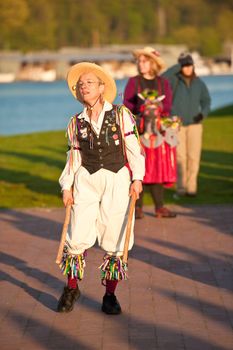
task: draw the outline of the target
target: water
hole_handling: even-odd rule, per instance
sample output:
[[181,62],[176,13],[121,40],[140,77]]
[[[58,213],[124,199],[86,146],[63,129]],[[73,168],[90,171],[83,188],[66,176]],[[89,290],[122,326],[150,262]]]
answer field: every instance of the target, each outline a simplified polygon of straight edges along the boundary
[[[68,122],[71,116],[79,112],[82,108],[81,104],[76,101],[68,90],[65,80],[51,83],[19,82],[8,84],[0,84],[0,134],[5,135],[9,135],[27,133],[50,130],[58,130],[65,129]],[[202,77],[209,89],[212,100],[212,110],[226,105],[233,104],[233,75],[229,76],[208,76]],[[118,95],[114,103],[121,103],[125,85],[127,80],[117,80]]]

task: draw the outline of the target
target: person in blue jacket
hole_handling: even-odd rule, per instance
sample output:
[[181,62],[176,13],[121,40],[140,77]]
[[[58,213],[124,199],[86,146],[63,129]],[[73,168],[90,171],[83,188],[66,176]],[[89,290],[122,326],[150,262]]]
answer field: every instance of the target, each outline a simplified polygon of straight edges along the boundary
[[194,197],[197,193],[197,180],[199,171],[202,143],[202,138],[203,128],[202,121],[209,114],[211,99],[206,84],[196,75],[194,67],[194,62],[190,53],[182,53],[178,59],[178,64],[173,66],[163,73],[163,76],[169,80],[172,88],[173,94],[172,109],[171,114],[181,117],[182,121],[182,125],[178,134],[179,142],[177,149],[177,195],[180,196],[185,195]]

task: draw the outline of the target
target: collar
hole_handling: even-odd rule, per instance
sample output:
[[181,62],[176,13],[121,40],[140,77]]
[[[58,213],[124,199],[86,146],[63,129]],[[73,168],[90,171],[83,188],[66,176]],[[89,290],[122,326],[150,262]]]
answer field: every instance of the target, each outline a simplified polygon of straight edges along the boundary
[[[101,129],[103,122],[106,110],[107,111],[111,111],[113,107],[114,106],[110,103],[106,101],[105,100],[102,111],[100,113],[97,123],[93,121],[92,120],[92,125],[94,128],[94,129],[98,136]],[[83,119],[89,123],[90,123],[90,119],[87,113],[87,107],[85,107],[83,111],[78,117],[78,119]]]
[[[93,121],[92,120],[92,125],[96,127],[96,128],[100,130],[101,127],[103,122],[104,116],[106,111],[110,111],[113,107],[113,105],[106,101],[105,100],[102,111],[100,113],[97,123]],[[87,107],[84,107],[84,108],[83,112],[77,117],[80,119],[85,118],[83,119],[89,123],[90,123],[90,119],[87,113]]]
[[[177,74],[179,78],[185,82],[185,78],[186,79],[184,75],[180,72],[177,73],[179,74]],[[191,82],[197,77],[195,73],[195,70],[192,75],[193,76],[188,77],[188,78],[190,81]]]
[[[101,124],[102,124],[102,123],[104,116],[105,112],[108,111],[112,110],[113,106],[112,104],[107,101],[105,101],[103,107],[103,108],[99,116],[97,124]],[[90,123],[90,119],[87,113],[87,107],[84,107],[83,113],[79,114],[78,119],[83,119],[84,117],[85,121],[86,121]],[[100,122],[101,120],[101,123]]]
[[[107,101],[104,101],[104,103],[102,111],[99,113],[102,114],[103,112],[110,111],[111,111],[112,107],[113,107],[112,104]],[[83,112],[79,114],[78,119],[83,119],[83,118],[87,121],[88,121],[89,123],[90,119],[88,116],[87,111],[87,107],[84,107]]]

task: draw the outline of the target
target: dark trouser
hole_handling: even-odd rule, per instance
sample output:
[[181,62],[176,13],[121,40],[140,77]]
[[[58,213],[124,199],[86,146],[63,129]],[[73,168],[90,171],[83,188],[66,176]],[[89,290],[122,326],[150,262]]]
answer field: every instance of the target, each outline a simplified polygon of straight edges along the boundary
[[[164,195],[164,189],[162,184],[144,184],[143,186],[145,191],[146,190],[148,189],[152,196],[153,201],[155,206],[157,210],[163,207]],[[144,190],[140,195],[140,196],[136,203],[136,206],[142,208],[143,204],[143,198]]]

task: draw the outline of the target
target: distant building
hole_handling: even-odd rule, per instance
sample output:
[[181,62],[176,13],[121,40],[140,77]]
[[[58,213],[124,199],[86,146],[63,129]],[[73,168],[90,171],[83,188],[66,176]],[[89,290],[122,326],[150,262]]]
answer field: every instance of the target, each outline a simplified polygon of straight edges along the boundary
[[[0,82],[10,82],[18,80],[47,81],[52,81],[66,78],[67,72],[70,66],[81,61],[89,61],[98,63],[103,66],[117,79],[127,78],[137,73],[132,52],[134,50],[142,47],[142,45],[112,45],[99,48],[63,48],[56,52],[49,51],[35,52],[25,54],[18,52],[0,52]],[[186,45],[174,45],[146,44],[149,46],[155,47],[162,55],[168,67],[176,63],[180,53],[187,50]],[[213,70],[211,67],[212,61],[207,64],[203,60],[198,53],[194,53],[194,59],[197,71],[201,75],[214,73],[222,69],[228,73],[226,65],[219,66],[213,65]]]

